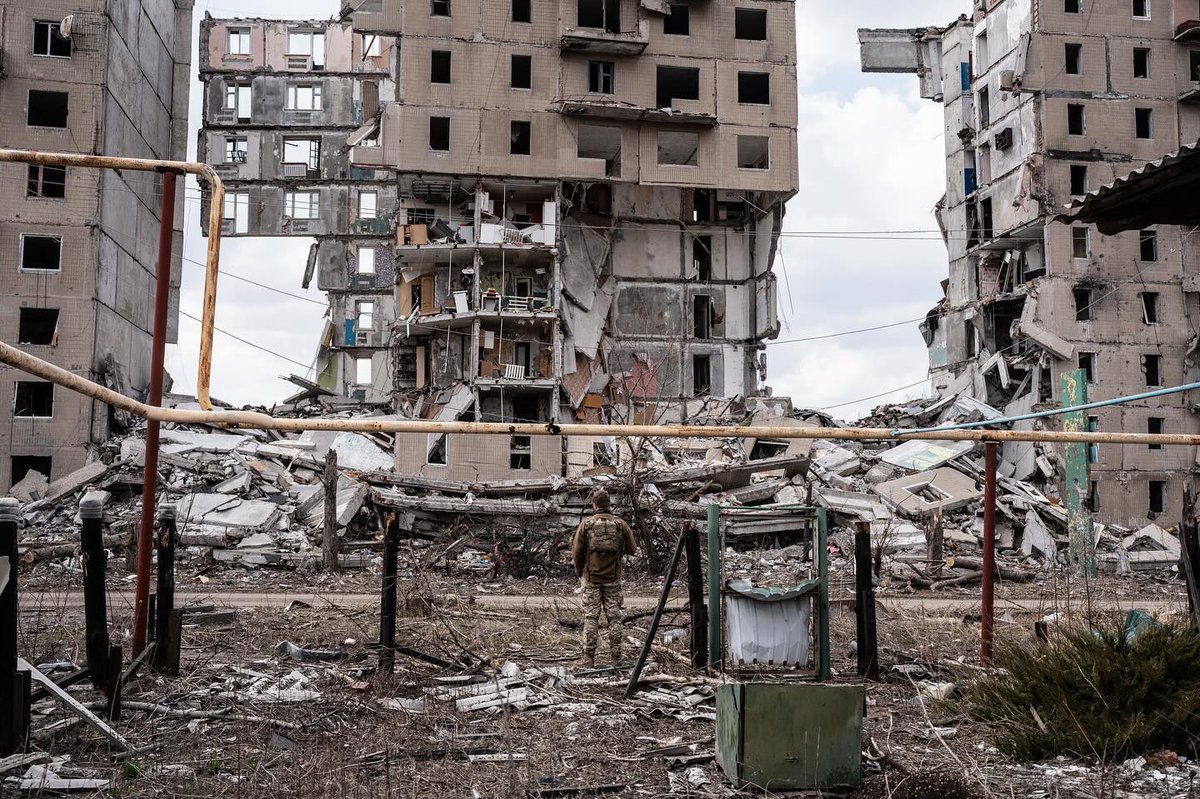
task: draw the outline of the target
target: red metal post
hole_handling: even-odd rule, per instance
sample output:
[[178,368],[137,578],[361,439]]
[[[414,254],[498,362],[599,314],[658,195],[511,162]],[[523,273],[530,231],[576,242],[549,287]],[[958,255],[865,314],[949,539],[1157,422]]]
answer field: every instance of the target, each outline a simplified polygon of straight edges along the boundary
[[994,442],[988,442],[985,446],[984,524],[983,543],[983,560],[980,658],[983,666],[991,666],[993,651],[995,548],[995,536],[997,452],[998,444]]
[[[154,544],[154,529],[160,430],[160,422],[148,419],[144,464],[144,475],[141,518],[138,542],[133,641],[133,657],[137,657],[146,646],[151,561]],[[163,170],[162,195],[151,370],[147,404],[156,407],[161,406],[170,286],[176,185],[176,172]]]

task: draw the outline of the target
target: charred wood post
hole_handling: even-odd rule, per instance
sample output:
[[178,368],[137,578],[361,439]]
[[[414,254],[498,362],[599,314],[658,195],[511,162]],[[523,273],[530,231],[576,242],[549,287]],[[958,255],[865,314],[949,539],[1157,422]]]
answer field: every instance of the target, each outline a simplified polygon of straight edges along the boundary
[[685,550],[688,573],[688,605],[690,613],[690,654],[693,667],[697,669],[705,669],[708,664],[708,610],[704,597],[703,563],[701,557],[700,531],[693,525],[688,525],[685,530]]
[[386,515],[383,547],[382,566],[383,571],[380,606],[380,645],[378,671],[382,674],[392,674],[394,670],[396,609],[397,599],[397,569],[399,538],[398,520],[396,513]]
[[80,502],[80,514],[82,522],[82,541],[85,618],[85,645],[87,665],[93,686],[99,690],[106,691],[108,686],[107,669],[109,654],[109,635],[107,625],[106,592],[106,552],[104,548],[102,532],[104,501],[88,493]]
[[[172,636],[171,616],[174,611],[175,579],[176,516],[174,507],[162,507],[158,513],[159,527],[156,540],[157,552],[156,592],[154,626],[156,643],[152,664],[156,671],[173,674],[177,672],[180,642],[177,636]],[[176,669],[168,669],[168,664],[174,662]]]
[[855,527],[856,622],[857,632],[857,672],[859,676],[875,681],[879,680],[879,669],[877,639],[876,603],[873,582],[870,522],[857,522]]
[[331,448],[326,454],[323,479],[324,489],[324,521],[323,544],[324,565],[327,570],[335,571],[339,570],[337,528],[337,497],[338,481],[337,452]]

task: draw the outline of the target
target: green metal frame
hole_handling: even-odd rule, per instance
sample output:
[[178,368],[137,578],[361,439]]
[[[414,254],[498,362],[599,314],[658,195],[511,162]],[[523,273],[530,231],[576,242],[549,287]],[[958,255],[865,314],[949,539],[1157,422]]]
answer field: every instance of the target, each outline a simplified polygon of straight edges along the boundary
[[[794,506],[775,506],[772,510],[800,511],[811,515],[816,521],[816,539],[814,543],[817,566],[818,589],[816,606],[817,620],[817,642],[819,659],[818,676],[819,680],[830,680],[831,674],[829,603],[828,518],[826,508],[798,505]],[[720,518],[723,505],[708,505],[708,546],[709,662],[712,668],[723,669],[723,639],[722,630],[723,608],[723,561],[721,555],[721,539]],[[729,506],[729,510],[746,509],[739,506]]]

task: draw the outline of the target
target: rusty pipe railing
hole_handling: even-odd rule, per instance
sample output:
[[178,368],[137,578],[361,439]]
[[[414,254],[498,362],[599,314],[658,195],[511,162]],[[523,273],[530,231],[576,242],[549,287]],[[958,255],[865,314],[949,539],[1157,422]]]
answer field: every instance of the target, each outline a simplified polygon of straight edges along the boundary
[[443,422],[427,420],[383,420],[368,418],[277,418],[260,412],[216,410],[212,411],[170,409],[151,406],[114,391],[0,341],[0,362],[14,367],[143,418],[162,422],[287,431],[314,430],[397,433],[455,433],[540,435],[680,437],[685,438],[738,438],[750,436],[760,438],[848,440],[898,440],[1017,441],[1064,443],[1154,444],[1200,446],[1200,435],[1178,434],[996,430],[935,430],[918,433],[897,433],[887,428],[856,428],[605,424],[580,424]]
[[197,384],[197,399],[202,408],[211,411],[212,405],[210,396],[211,368],[221,236],[221,225],[225,191],[222,181],[210,165],[201,163],[82,154],[5,149],[0,149],[0,162],[17,162],[49,165],[157,172],[171,171],[195,175],[210,183],[209,231],[206,258],[206,271]]

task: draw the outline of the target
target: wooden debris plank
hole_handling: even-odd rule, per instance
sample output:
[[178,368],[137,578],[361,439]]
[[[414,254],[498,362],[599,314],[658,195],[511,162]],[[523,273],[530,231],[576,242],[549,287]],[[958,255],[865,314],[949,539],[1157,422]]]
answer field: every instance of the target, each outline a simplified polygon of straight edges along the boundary
[[123,737],[85,707],[64,690],[59,687],[56,683],[23,658],[18,657],[18,670],[30,671],[33,680],[42,684],[52,696],[56,698],[77,715],[96,729],[108,740],[124,749],[130,747]]

